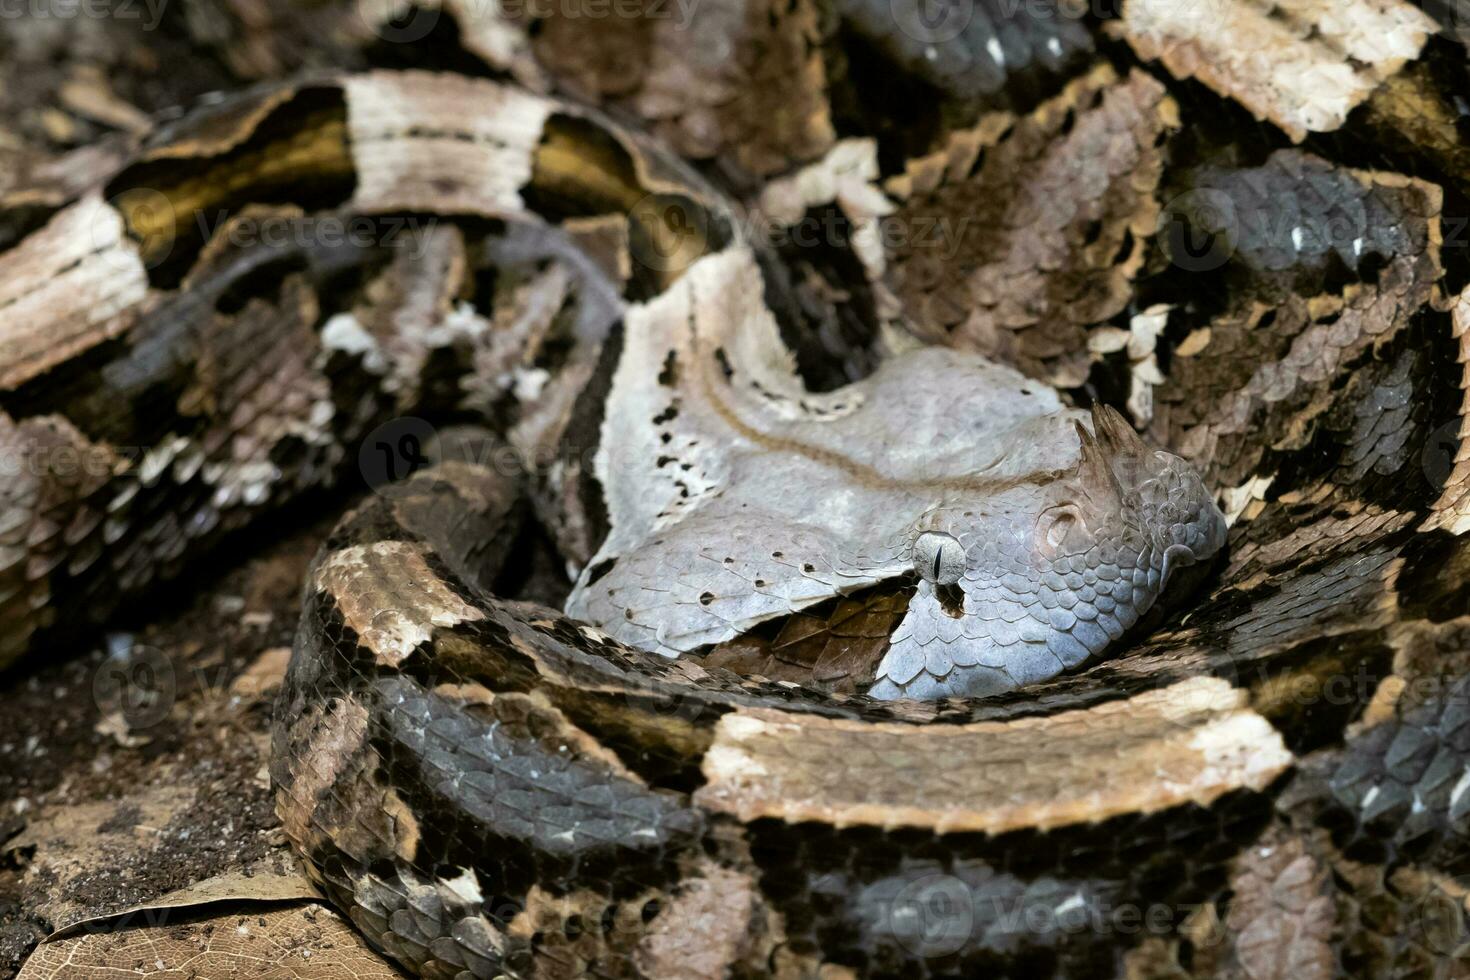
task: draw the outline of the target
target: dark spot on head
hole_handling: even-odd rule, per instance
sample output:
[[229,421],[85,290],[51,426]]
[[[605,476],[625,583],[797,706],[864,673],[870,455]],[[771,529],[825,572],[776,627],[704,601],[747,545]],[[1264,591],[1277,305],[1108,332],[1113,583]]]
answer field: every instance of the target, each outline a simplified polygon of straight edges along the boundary
[[815,569],[814,565],[810,563],[804,563],[802,567],[804,573],[813,573]]
[[783,552],[779,551],[772,552],[772,557],[776,559],[780,559],[784,557]]
[[714,350],[714,356],[726,380],[729,381],[733,374],[733,369],[725,350],[721,347]]
[[656,425],[661,425],[676,418],[678,414],[678,410],[675,404],[671,403],[663,412],[658,415],[654,416],[652,421]]
[[673,457],[660,455],[656,461],[656,468],[661,468],[670,463],[675,462],[675,458]]
[[678,376],[677,353],[671,348],[666,355],[661,371],[657,377],[658,383],[669,388],[677,385]]

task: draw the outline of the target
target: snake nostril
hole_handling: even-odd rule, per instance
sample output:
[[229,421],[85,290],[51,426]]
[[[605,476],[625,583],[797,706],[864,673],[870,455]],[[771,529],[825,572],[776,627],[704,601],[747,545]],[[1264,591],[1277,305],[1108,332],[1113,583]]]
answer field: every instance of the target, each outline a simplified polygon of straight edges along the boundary
[[928,531],[920,535],[914,545],[913,560],[915,571],[925,580],[938,585],[952,585],[958,582],[964,571],[965,556],[963,547],[955,537],[943,532]]

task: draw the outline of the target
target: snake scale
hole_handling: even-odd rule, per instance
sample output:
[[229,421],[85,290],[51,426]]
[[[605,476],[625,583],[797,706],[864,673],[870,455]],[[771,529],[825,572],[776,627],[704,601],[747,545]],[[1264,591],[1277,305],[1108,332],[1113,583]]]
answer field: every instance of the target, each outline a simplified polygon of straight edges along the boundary
[[[1429,180],[1339,167],[1290,149],[1255,166],[1199,171],[1196,185],[1229,200],[1328,201],[1355,216],[1379,265],[1348,287],[1321,279],[1322,254],[1298,243],[1296,271],[1324,292],[1218,314],[1210,342],[1238,352],[1239,367],[1179,357],[1181,452],[1157,450],[1112,408],[1067,409],[1054,389],[973,353],[893,340],[866,378],[820,391],[799,377],[780,261],[747,238],[740,209],[666,149],[596,112],[486,79],[427,72],[371,72],[267,86],[218,101],[5,192],[0,442],[13,460],[0,485],[6,658],[175,578],[198,554],[356,470],[412,456],[406,479],[380,481],[332,533],[305,582],[301,625],[275,718],[272,773],[282,825],[329,900],[395,962],[425,977],[1452,975],[1461,946],[1431,927],[1461,907],[1469,754],[1458,414],[1467,310],[1440,284],[1440,192]],[[528,557],[527,512],[547,531],[574,582],[562,610],[497,594]],[[1420,476],[1418,451],[1449,433],[1448,464]]]

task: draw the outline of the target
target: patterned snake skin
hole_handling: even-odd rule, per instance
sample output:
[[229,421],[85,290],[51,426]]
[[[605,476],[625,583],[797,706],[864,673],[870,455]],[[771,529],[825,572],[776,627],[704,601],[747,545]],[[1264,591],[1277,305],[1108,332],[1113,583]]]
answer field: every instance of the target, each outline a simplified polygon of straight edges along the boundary
[[[0,612],[7,660],[79,621],[97,622],[245,527],[384,459],[388,473],[332,533],[305,582],[303,620],[275,719],[272,773],[282,825],[327,895],[378,948],[423,977],[1453,975],[1462,949],[1441,915],[1463,909],[1470,717],[1465,709],[1464,462],[1457,411],[1470,310],[1440,285],[1440,198],[1433,184],[1279,152],[1257,167],[1194,171],[1194,187],[1231,200],[1350,201],[1381,264],[1371,279],[1306,303],[1268,276],[1277,316],[1258,301],[1219,313],[1209,342],[1240,355],[1212,365],[1182,355],[1158,397],[1155,431],[1189,459],[1150,447],[1113,408],[1067,409],[1052,389],[974,354],[932,347],[892,354],[864,381],[817,393],[797,378],[770,261],[743,239],[740,212],[674,157],[593,112],[483,79],[386,71],[274,86],[211,105],[3,198],[13,243],[0,257],[0,443],[19,463],[0,480]],[[838,637],[850,602],[885,612],[863,684],[794,684],[774,669],[737,673],[743,643],[774,651],[796,630]],[[565,612],[495,595],[529,508],[576,576]],[[503,466],[505,443],[553,452],[550,467]],[[1450,442],[1442,468],[1420,466],[1434,440]],[[1299,292],[1322,257],[1299,248]],[[419,430],[410,415],[476,423]],[[1183,600],[1187,566],[1209,591]]]

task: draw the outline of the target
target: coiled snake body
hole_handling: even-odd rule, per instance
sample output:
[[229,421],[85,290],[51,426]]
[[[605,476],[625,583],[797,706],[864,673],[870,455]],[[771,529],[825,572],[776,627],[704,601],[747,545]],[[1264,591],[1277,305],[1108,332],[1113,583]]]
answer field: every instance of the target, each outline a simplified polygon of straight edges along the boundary
[[[1136,626],[1180,568],[1209,560],[1225,544],[1225,520],[1191,466],[1145,444],[1116,412],[1067,410],[1053,391],[977,356],[930,348],[890,356],[868,379],[819,394],[802,385],[767,302],[766,257],[741,238],[736,210],[670,157],[592,113],[487,81],[413,72],[359,75],[271,88],[201,112],[98,164],[90,179],[33,191],[43,219],[7,253],[6,439],[32,453],[67,447],[106,465],[11,486],[10,508],[52,528],[15,544],[3,611],[16,650],[70,602],[100,612],[115,583],[138,588],[263,509],[335,481],[378,425],[410,410],[503,406],[507,386],[544,385],[519,420],[519,439],[576,449],[534,480],[535,505],[579,574],[564,612],[493,595],[528,486],[477,432],[445,428],[434,440],[438,465],[377,488],[333,533],[306,582],[302,623],[275,721],[272,772],[282,824],[331,899],[388,955],[423,976],[966,975],[984,969],[1104,974],[1136,940],[1107,925],[1117,908],[1162,908],[1171,929],[1218,893],[1224,841],[1250,840],[1268,820],[1268,795],[1295,757],[1243,688],[1207,671],[1088,667]],[[861,680],[813,686],[728,671],[722,651],[850,600],[890,610]],[[529,371],[523,353],[535,316],[490,325],[473,310],[470,265],[488,259],[526,268],[527,307],[546,289],[573,338],[557,373]],[[413,255],[321,241],[328,220],[404,221],[403,215],[437,216]],[[360,273],[369,284],[351,309],[326,315],[323,284]],[[283,245],[231,236],[251,222],[315,231]],[[625,308],[614,283],[621,253],[643,298]],[[197,216],[232,208],[229,224],[199,235]]]

